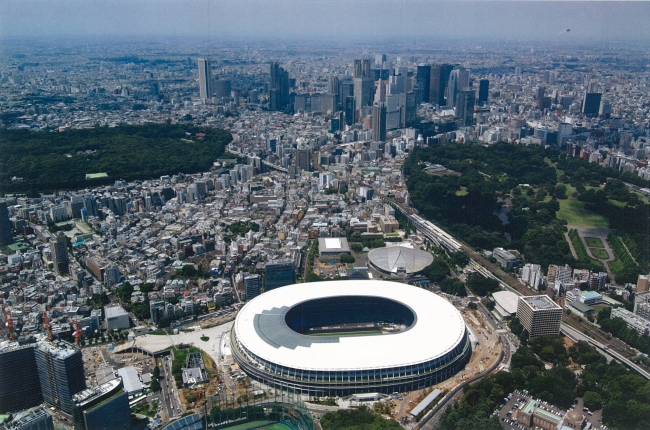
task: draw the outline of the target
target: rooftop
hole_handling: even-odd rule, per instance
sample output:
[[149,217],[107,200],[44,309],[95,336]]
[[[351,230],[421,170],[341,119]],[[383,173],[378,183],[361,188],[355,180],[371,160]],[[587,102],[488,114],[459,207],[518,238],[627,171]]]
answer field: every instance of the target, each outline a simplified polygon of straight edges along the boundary
[[535,296],[519,297],[519,300],[523,301],[529,304],[529,306],[533,308],[533,310],[544,310],[557,309],[561,310],[561,308],[546,295],[538,295],[540,296]]

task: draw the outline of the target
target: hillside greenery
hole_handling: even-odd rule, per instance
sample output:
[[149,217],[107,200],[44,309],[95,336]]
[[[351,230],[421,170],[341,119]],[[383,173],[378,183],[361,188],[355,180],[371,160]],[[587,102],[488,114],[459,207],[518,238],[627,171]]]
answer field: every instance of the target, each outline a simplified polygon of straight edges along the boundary
[[[145,125],[126,125],[115,127],[99,127],[61,132],[32,132],[21,130],[6,130],[0,133],[0,189],[5,193],[22,192],[35,193],[65,189],[73,189],[112,183],[117,179],[130,180],[155,178],[165,174],[195,173],[209,170],[215,160],[223,154],[225,146],[233,139],[230,133],[221,129],[205,128],[182,125],[149,124]],[[106,173],[109,177],[86,180],[86,174]],[[14,177],[23,179],[11,181]]]
[[319,423],[324,430],[336,429],[337,430],[385,430],[394,429],[398,430],[402,428],[397,421],[392,419],[388,420],[364,406],[354,409],[340,410],[336,412],[330,412],[324,415]]

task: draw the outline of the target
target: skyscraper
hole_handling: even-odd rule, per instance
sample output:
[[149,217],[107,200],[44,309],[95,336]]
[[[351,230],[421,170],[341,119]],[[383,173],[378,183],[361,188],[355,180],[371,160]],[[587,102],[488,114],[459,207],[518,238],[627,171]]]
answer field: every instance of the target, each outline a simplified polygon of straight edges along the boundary
[[469,127],[473,125],[473,113],[475,102],[475,91],[468,89],[466,89],[459,92],[457,96],[456,112],[456,116],[461,119],[462,126]]
[[429,102],[441,106],[446,106],[445,96],[445,92],[453,66],[448,64],[442,64],[440,65],[433,65],[431,68],[430,88],[429,97]]
[[369,59],[363,59],[362,62],[362,77],[369,78],[371,77],[371,71],[370,73],[371,67],[371,60]]
[[461,67],[457,67],[452,70],[449,79],[447,90],[447,105],[456,107],[456,99],[458,92],[464,89],[469,86],[469,71]]
[[431,66],[425,64],[421,64],[417,66],[416,76],[417,94],[417,100],[418,104],[421,103],[429,102],[430,96],[429,91],[430,93]]
[[358,110],[365,106],[371,106],[373,101],[373,93],[374,83],[372,79],[366,78],[354,78],[354,95],[356,107]]
[[582,111],[585,116],[597,116],[599,112],[602,94],[600,93],[586,93],[583,102]]
[[56,407],[69,414],[73,413],[74,406],[73,395],[86,388],[82,354],[78,348],[71,344],[61,341],[54,342],[40,342],[35,349],[36,364],[44,402]]
[[353,65],[353,78],[361,78],[362,76],[362,63],[361,59],[355,59]]
[[297,149],[296,154],[296,166],[300,169],[307,171],[311,171],[312,169],[311,156],[312,158],[311,150],[307,148]]
[[214,81],[214,89],[215,97],[219,99],[222,98],[226,98],[231,96],[231,79],[218,79]]
[[120,377],[108,381],[98,386],[86,389],[76,394],[73,398],[75,404],[73,416],[73,420],[75,424],[75,429],[82,430],[102,430],[111,428],[118,429],[131,429],[129,401],[128,394],[123,388],[123,383]]
[[386,117],[387,111],[385,103],[378,103],[373,106],[372,127],[372,137],[373,141],[381,142],[386,140]]
[[199,80],[200,98],[205,99],[212,97],[213,93],[211,60],[207,58],[198,58],[199,76]]
[[67,238],[63,232],[59,232],[56,238],[56,240],[51,243],[54,267],[55,272],[60,275],[69,273],[69,259],[67,247]]
[[345,123],[348,125],[353,125],[356,121],[356,107],[355,98],[352,96],[346,96],[345,99],[344,111],[345,113]]
[[401,116],[400,123],[402,127],[409,127],[413,126],[416,120],[417,102],[417,98],[415,92],[411,92],[407,93],[402,93],[398,95],[399,99],[400,112]]
[[484,103],[487,103],[488,99],[489,87],[489,80],[487,79],[480,79],[479,83],[478,104],[480,105]]
[[0,198],[0,245],[8,245],[13,243],[12,229],[6,200]]
[[43,400],[36,364],[33,344],[20,346],[16,343],[10,343],[5,345],[0,345],[0,369],[2,369],[3,375],[0,379],[0,409],[3,413],[26,409],[40,404]]
[[278,63],[271,63],[270,68],[270,82],[269,87],[270,91],[269,98],[269,110],[275,111],[287,109],[289,103],[289,76],[287,71],[281,67],[280,67]]

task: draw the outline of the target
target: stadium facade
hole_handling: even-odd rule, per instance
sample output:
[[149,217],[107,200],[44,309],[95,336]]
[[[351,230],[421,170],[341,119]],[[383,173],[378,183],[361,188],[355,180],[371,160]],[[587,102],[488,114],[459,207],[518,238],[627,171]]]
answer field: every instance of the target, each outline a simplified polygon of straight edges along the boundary
[[352,393],[410,391],[424,388],[447,379],[464,368],[471,355],[471,347],[467,330],[461,315],[452,305],[442,298],[425,290],[404,284],[373,280],[355,281],[322,282],[309,285],[300,284],[283,287],[263,294],[245,305],[239,313],[231,332],[231,342],[234,359],[250,377],[268,385],[312,396],[344,396]]

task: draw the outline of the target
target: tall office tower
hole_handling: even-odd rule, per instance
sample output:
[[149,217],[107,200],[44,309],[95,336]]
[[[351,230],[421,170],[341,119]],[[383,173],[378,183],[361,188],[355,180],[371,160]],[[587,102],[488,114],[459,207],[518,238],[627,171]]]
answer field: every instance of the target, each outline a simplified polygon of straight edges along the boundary
[[269,263],[265,265],[265,291],[269,291],[276,288],[294,284],[296,281],[296,271],[293,262],[289,261],[285,262]]
[[400,93],[405,93],[405,83],[406,83],[404,75],[394,75],[389,77],[389,81],[387,93],[389,95],[396,95]]
[[530,338],[548,335],[558,335],[560,328],[560,322],[562,315],[562,308],[545,295],[535,296],[519,297],[517,311],[516,315],[525,329],[528,331]]
[[333,76],[329,76],[329,83],[328,92],[332,94],[339,94],[339,90],[340,80],[338,76],[331,75]]
[[431,66],[425,64],[421,64],[417,66],[416,77],[416,84],[418,89],[417,94],[417,100],[418,104],[421,103],[429,102],[430,93]]
[[311,150],[307,148],[301,149],[300,148],[296,150],[296,166],[300,169],[307,171],[312,171],[312,164],[311,159],[312,157]]
[[372,106],[373,97],[374,81],[368,78],[355,78],[354,81],[354,96],[355,100],[356,108],[360,110],[365,106]]
[[480,105],[485,103],[486,104],[488,100],[489,86],[489,80],[487,79],[480,79],[479,83],[478,104]]
[[383,103],[386,101],[387,85],[387,81],[381,80],[380,79],[377,83],[377,87],[375,92],[374,101],[376,103]]
[[539,86],[537,90],[537,94],[536,99],[539,100],[543,98],[544,98],[545,94],[545,87],[543,86]]
[[599,112],[602,94],[600,93],[586,93],[583,102],[582,111],[583,115],[588,116],[597,116]]
[[375,57],[375,65],[380,66],[384,65],[383,64],[387,59],[387,58],[386,54],[376,54]]
[[342,81],[339,87],[340,88],[339,93],[339,102],[344,109],[345,106],[345,102],[347,97],[350,96],[354,96],[354,86],[352,80]]
[[372,137],[373,141],[382,142],[386,140],[386,121],[387,109],[385,103],[378,103],[373,106],[372,129]]
[[353,65],[353,78],[361,78],[362,76],[362,60],[360,59],[355,59]]
[[269,109],[274,111],[287,109],[289,102],[289,77],[288,72],[283,69],[278,63],[271,63],[270,68],[270,82],[269,86],[270,90],[270,104]]
[[400,120],[401,127],[411,127],[415,124],[416,120],[417,104],[417,98],[416,93],[412,91],[407,93],[402,93],[398,95],[399,99],[400,110],[401,116],[401,122]]
[[452,70],[450,74],[447,90],[447,105],[456,107],[456,99],[458,92],[464,89],[469,86],[469,71],[461,67],[457,67]]
[[453,66],[448,64],[442,64],[440,65],[432,65],[431,70],[429,100],[430,103],[436,104],[441,107],[446,105],[445,96],[445,90],[448,84],[450,74],[453,69]]
[[457,96],[456,111],[456,116],[461,119],[461,123],[463,127],[471,127],[473,124],[473,114],[475,102],[475,94],[474,90],[467,89],[459,91]]
[[213,94],[212,73],[211,60],[207,58],[198,58],[199,76],[199,80],[200,98],[205,99],[211,98]]
[[246,300],[250,300],[260,295],[261,291],[261,288],[259,275],[253,275],[251,276],[246,276],[244,279],[244,286],[246,294]]
[[9,245],[13,243],[12,229],[6,200],[0,198],[0,245]]
[[60,275],[69,273],[69,258],[67,246],[67,238],[63,232],[59,232],[56,238],[56,240],[51,243],[53,260],[55,272]]
[[227,98],[231,96],[231,79],[218,79],[214,81],[214,87],[215,97],[219,99],[222,98]]
[[75,430],[92,430],[131,429],[130,412],[128,394],[123,388],[123,383],[121,378],[116,378],[95,387],[86,389],[76,394],[73,398],[74,404],[73,421],[75,426]]
[[43,398],[45,402],[69,414],[73,414],[74,404],[72,396],[86,388],[82,354],[77,347],[69,343],[61,341],[43,341],[38,344],[35,349],[36,362]]
[[38,373],[36,370],[36,363],[33,344],[25,345],[19,345],[16,343],[9,343],[7,344],[0,344],[0,369],[2,369],[2,376],[0,376],[0,409],[3,413],[12,412],[32,407],[40,404],[43,400]]
[[372,78],[371,73],[371,63],[370,59],[363,59],[362,62],[362,77],[367,78]]
[[345,113],[345,122],[347,125],[351,125],[355,124],[356,120],[356,104],[354,96],[346,96],[345,99],[344,111]]

